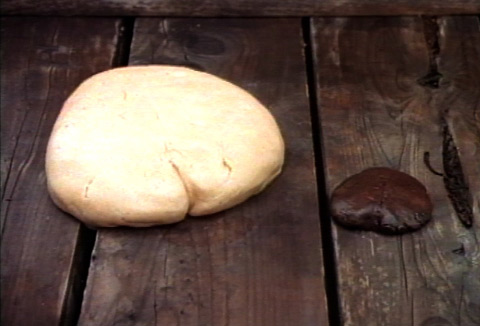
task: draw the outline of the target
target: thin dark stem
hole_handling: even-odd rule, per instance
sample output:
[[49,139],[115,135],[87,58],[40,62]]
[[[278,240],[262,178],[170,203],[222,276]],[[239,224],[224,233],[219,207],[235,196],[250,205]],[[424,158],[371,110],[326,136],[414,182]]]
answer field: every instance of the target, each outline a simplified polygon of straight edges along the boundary
[[444,174],[437,171],[431,166],[430,159],[430,154],[427,150],[427,152],[424,152],[424,163],[429,170],[431,172],[436,175],[441,176],[442,176],[443,178]]

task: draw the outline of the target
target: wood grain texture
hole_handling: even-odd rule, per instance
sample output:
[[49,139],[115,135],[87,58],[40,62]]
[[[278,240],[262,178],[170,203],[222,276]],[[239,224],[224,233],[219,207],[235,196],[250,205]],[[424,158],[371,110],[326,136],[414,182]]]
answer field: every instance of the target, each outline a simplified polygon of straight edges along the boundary
[[472,192],[478,199],[478,166],[479,158],[478,143],[478,22],[475,17],[445,18],[440,20],[438,37],[441,50],[433,57],[444,77],[437,89],[421,86],[418,80],[430,71],[432,57],[424,35],[424,25],[420,17],[372,18],[336,18],[314,19],[312,25],[315,54],[326,181],[329,194],[345,178],[366,168],[376,166],[387,166],[409,173],[426,185],[434,203],[434,220],[420,231],[402,236],[382,236],[374,233],[346,230],[336,225],[332,225],[337,263],[341,316],[344,325],[387,325],[391,326],[478,325],[480,321],[480,257],[479,253],[480,219],[477,207],[473,227],[467,230],[457,218],[448,197],[442,178],[430,172],[423,162],[424,152],[431,152],[431,165],[442,171],[442,113],[446,105],[451,110],[447,117],[453,133]]
[[113,16],[117,15],[148,16],[237,16],[241,17],[250,16],[340,16],[363,15],[411,15],[426,14],[430,15],[461,14],[474,14],[480,12],[480,0],[474,0],[399,0],[395,1],[387,0],[290,0],[283,1],[269,0],[227,0],[191,0],[187,1],[167,0],[111,0],[89,1],[53,0],[2,0],[0,7],[3,14],[14,15],[22,14],[33,15],[92,15]]
[[178,64],[197,68],[226,78],[251,92],[270,109],[278,120],[287,145],[286,162],[283,173],[265,191],[233,209],[208,217],[190,218],[176,225],[144,229],[130,229],[100,230],[94,251],[79,325],[210,325],[328,325],[323,279],[320,232],[308,101],[307,97],[301,22],[297,19],[266,20],[262,19],[203,19],[151,19],[137,19],[129,64]]
[[101,70],[109,68],[114,54],[118,21],[113,19],[77,19],[31,18],[2,18],[2,45],[1,49],[2,69],[1,78],[2,150],[2,208],[1,277],[2,283],[1,300],[2,304],[1,323],[6,326],[58,325],[69,319],[68,313],[71,291],[77,276],[74,272],[77,242],[80,230],[79,223],[54,207],[47,193],[44,166],[45,149],[51,129],[64,99],[83,79]]
[[446,112],[446,121],[458,150],[465,178],[471,193],[474,215],[479,223],[478,216],[480,216],[480,63],[480,21],[474,17],[440,17],[437,22],[439,27],[439,39],[438,70],[443,76],[441,83],[441,90],[435,98],[434,105],[440,110]]

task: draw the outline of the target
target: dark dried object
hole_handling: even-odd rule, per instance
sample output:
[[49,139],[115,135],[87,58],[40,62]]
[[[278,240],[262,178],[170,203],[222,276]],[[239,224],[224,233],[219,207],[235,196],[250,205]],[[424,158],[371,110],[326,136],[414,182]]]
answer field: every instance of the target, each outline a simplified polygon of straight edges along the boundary
[[334,190],[331,199],[331,209],[333,216],[337,222],[347,227],[378,232],[386,234],[399,234],[419,229],[431,219],[433,206],[426,189],[418,180],[407,174],[390,168],[378,167],[365,170],[348,178]]

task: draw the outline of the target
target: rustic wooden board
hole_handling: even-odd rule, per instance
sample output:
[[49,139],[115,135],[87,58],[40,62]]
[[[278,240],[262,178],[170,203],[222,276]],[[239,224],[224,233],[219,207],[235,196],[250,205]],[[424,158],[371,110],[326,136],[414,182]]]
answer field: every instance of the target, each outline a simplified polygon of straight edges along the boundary
[[31,18],[2,18],[2,45],[1,49],[2,69],[1,77],[2,159],[2,212],[1,273],[2,285],[1,298],[2,306],[1,323],[6,326],[53,325],[66,324],[70,318],[71,306],[74,302],[72,287],[78,282],[75,258],[80,258],[77,241],[81,235],[80,224],[54,207],[47,194],[44,169],[44,154],[51,129],[64,99],[83,79],[99,71],[110,67],[115,50],[118,20],[112,19],[77,19]]
[[340,16],[363,15],[412,15],[425,14],[429,15],[454,14],[474,14],[480,12],[480,0],[396,0],[304,0],[300,1],[292,0],[283,1],[271,0],[259,0],[255,1],[247,0],[191,0],[187,1],[165,0],[111,0],[89,1],[53,0],[2,0],[0,8],[3,14],[16,15],[20,14],[51,15],[102,15],[110,16],[114,15],[151,16],[237,16],[241,17],[250,16]]
[[438,22],[441,36],[438,60],[438,69],[445,79],[441,85],[441,92],[434,98],[436,107],[440,110],[448,112],[446,119],[450,131],[457,146],[465,178],[470,188],[473,201],[473,212],[476,217],[480,216],[480,21],[474,17],[439,17]]
[[[387,166],[399,169],[416,177],[427,186],[435,205],[433,221],[420,231],[402,236],[383,236],[372,233],[346,230],[334,224],[333,228],[338,274],[338,291],[343,325],[387,325],[391,326],[480,325],[480,294],[479,243],[480,219],[477,205],[473,228],[467,229],[459,222],[450,202],[442,178],[430,172],[423,162],[424,152],[430,152],[432,166],[442,172],[443,127],[441,114],[447,105],[451,110],[445,117],[451,128],[473,194],[478,201],[479,185],[478,117],[479,81],[478,77],[479,45],[479,30],[477,17],[447,18],[439,19],[437,31],[426,23],[420,17],[372,18],[336,18],[314,19],[312,25],[316,64],[325,170],[328,192],[350,175],[372,166]],[[436,68],[444,76],[436,89],[434,84],[422,86],[419,79]]]
[[230,210],[207,218],[190,218],[176,225],[144,229],[100,229],[94,252],[79,325],[237,325],[328,325],[323,277],[320,230],[315,179],[309,108],[307,96],[301,25],[300,19],[282,19],[274,20],[256,19],[230,20],[154,19],[138,19],[135,28],[129,64],[183,64],[216,74],[234,82],[250,91],[272,110],[282,129],[287,145],[286,165],[283,174],[261,194]]

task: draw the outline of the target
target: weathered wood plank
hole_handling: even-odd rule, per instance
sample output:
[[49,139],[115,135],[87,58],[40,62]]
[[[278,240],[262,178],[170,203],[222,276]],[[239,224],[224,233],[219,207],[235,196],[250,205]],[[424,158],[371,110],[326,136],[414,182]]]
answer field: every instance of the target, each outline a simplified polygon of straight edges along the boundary
[[480,0],[399,0],[395,1],[387,0],[304,0],[300,1],[292,0],[283,1],[271,0],[259,0],[255,1],[247,0],[191,0],[187,1],[165,0],[111,0],[89,1],[53,0],[3,0],[0,7],[3,14],[14,15],[22,14],[49,15],[96,15],[109,16],[113,15],[152,16],[246,16],[340,16],[363,15],[416,15],[423,14],[434,15],[457,14],[474,14],[480,12]]
[[[334,224],[333,233],[337,263],[341,315],[344,325],[417,325],[422,326],[445,325],[478,325],[480,314],[479,240],[480,221],[477,208],[473,228],[467,229],[459,222],[449,200],[442,178],[430,172],[423,162],[424,152],[430,152],[432,166],[442,171],[442,147],[443,143],[441,113],[444,108],[453,104],[448,120],[452,127],[473,192],[478,194],[478,165],[480,153],[471,147],[478,139],[478,91],[478,42],[478,28],[471,22],[477,18],[444,18],[438,36],[442,47],[439,61],[427,47],[422,19],[417,17],[389,18],[367,18],[336,18],[314,19],[313,24],[321,127],[323,135],[324,161],[328,192],[350,175],[372,166],[387,166],[399,169],[414,176],[426,185],[434,203],[434,220],[420,231],[402,236],[383,236],[373,233],[346,230]],[[442,63],[439,70],[445,76],[438,89],[421,86],[418,80],[429,72],[433,64],[431,60]],[[469,129],[462,129],[468,123]]]
[[439,37],[438,70],[444,76],[441,85],[441,90],[435,98],[435,106],[440,110],[446,112],[445,118],[454,141],[457,146],[459,156],[462,163],[463,173],[471,192],[474,216],[480,216],[480,27],[479,20],[474,17],[440,17],[437,22],[439,27]]
[[80,244],[76,243],[81,233],[80,224],[54,207],[47,194],[44,169],[44,154],[51,129],[64,99],[83,79],[101,70],[109,68],[115,51],[116,38],[119,21],[114,19],[79,19],[31,18],[2,18],[2,39],[1,56],[2,62],[1,103],[2,125],[2,210],[1,275],[2,283],[1,300],[2,304],[1,323],[6,326],[59,325],[69,320],[70,303],[74,302],[71,291],[79,276],[74,270]]
[[135,29],[130,64],[182,64],[202,69],[228,79],[249,90],[271,109],[280,124],[287,146],[286,163],[283,174],[261,194],[230,210],[210,217],[192,218],[175,225],[145,229],[100,229],[91,266],[79,325],[232,325],[328,325],[323,280],[321,245],[308,100],[306,93],[306,81],[300,19],[265,20],[261,19],[198,19],[138,19]]
[[459,246],[456,252],[460,257],[462,265],[470,267],[464,269],[462,275],[457,275],[463,285],[462,291],[457,300],[459,304],[458,314],[464,317],[458,319],[457,323],[461,325],[480,325],[480,252],[479,248],[480,224],[480,63],[480,23],[477,17],[442,17],[438,19],[439,36],[438,70],[444,76],[439,91],[433,102],[437,109],[445,112],[445,120],[457,148],[465,180],[468,184],[473,213],[473,236],[464,236],[462,231],[458,237]]

